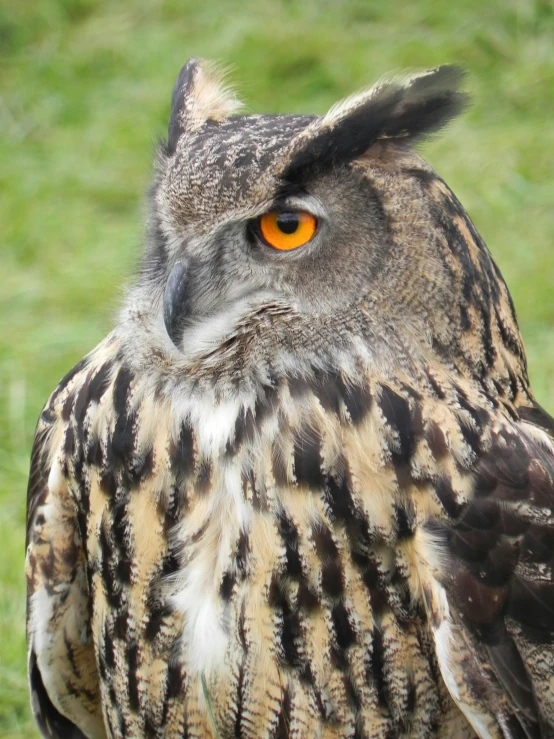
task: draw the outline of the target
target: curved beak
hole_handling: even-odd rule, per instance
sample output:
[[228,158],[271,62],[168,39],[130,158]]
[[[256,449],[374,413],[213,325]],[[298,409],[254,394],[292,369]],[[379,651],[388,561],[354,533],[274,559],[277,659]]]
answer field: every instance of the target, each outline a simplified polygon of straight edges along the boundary
[[190,309],[188,290],[189,286],[190,264],[190,260],[185,259],[176,263],[169,276],[164,293],[163,304],[163,313],[165,326],[169,337],[174,345],[180,349],[179,343],[182,337],[185,321]]

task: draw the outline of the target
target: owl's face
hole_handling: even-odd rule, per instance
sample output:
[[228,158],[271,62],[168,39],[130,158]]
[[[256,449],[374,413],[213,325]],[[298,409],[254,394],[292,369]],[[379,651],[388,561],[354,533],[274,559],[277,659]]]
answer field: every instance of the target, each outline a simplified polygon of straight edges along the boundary
[[[271,304],[297,317],[306,350],[324,325],[335,325],[337,339],[355,334],[370,344],[387,343],[401,336],[405,346],[411,342],[446,354],[473,355],[472,342],[460,343],[470,323],[473,335],[484,311],[490,315],[498,280],[486,248],[479,240],[477,257],[468,244],[468,230],[473,228],[453,194],[411,148],[415,141],[441,127],[466,104],[465,95],[457,90],[461,75],[455,68],[443,67],[408,80],[383,83],[336,106],[325,117],[237,115],[237,103],[210,69],[193,60],[182,69],[173,92],[168,142],[160,154],[154,186],[149,245],[144,259],[140,290],[151,297],[151,310],[162,314],[169,339],[184,354],[194,335],[218,321],[220,341],[235,322]],[[487,335],[479,337],[481,354],[486,349]]]
[[[336,311],[363,295],[378,275],[388,244],[386,217],[379,197],[366,172],[367,166],[354,168],[348,164],[341,164],[328,171],[309,173],[293,182],[281,176],[282,159],[298,128],[298,119],[281,116],[250,119],[240,116],[215,128],[202,142],[200,151],[184,136],[159,193],[160,200],[171,203],[169,253],[178,262],[186,258],[189,276],[187,292],[189,320],[200,319],[211,313],[228,310],[238,300],[270,297],[292,305],[295,311],[316,316]],[[279,149],[271,144],[272,127],[277,128]],[[202,173],[202,182],[196,184],[193,179],[194,171]],[[254,123],[250,136],[243,136],[244,128]]]

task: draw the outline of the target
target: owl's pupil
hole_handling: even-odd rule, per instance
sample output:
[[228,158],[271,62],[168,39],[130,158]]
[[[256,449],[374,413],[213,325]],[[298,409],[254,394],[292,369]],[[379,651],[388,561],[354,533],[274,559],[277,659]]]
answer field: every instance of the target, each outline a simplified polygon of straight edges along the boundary
[[282,233],[289,235],[295,233],[299,226],[299,219],[297,214],[293,212],[282,212],[278,214],[276,221],[279,229]]

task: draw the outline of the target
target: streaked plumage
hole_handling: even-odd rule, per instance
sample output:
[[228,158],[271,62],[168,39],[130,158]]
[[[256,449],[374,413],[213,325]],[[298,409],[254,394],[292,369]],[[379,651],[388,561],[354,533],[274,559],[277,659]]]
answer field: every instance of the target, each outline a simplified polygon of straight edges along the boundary
[[[326,116],[238,116],[236,102],[211,69],[192,60],[183,68],[174,89],[167,144],[158,157],[143,267],[113,332],[60,382],[39,419],[29,481],[27,555],[29,669],[33,711],[47,737],[509,737],[554,736],[554,517],[554,421],[536,404],[528,382],[525,355],[508,291],[488,251],[453,192],[412,149],[415,140],[446,123],[465,103],[456,69],[444,67],[407,80],[386,82],[333,108]],[[249,223],[277,206],[307,210],[319,219],[316,237],[295,252],[277,253],[258,241]]]

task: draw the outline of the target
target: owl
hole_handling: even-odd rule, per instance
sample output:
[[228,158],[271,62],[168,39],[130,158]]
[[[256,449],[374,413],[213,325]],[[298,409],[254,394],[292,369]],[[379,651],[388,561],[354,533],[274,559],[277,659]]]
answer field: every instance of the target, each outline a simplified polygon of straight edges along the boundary
[[447,65],[407,78],[387,80],[336,105],[325,115],[241,115],[238,102],[214,67],[193,58],[181,70],[173,90],[167,140],[157,154],[142,265],[112,332],[58,384],[39,419],[32,455],[27,508],[28,667],[33,714],[44,737],[119,739],[126,737],[296,739],[427,737],[517,739],[554,736],[554,420],[535,402],[511,297],[496,264],[459,201],[414,149],[418,141],[441,128],[467,104],[460,71]]

